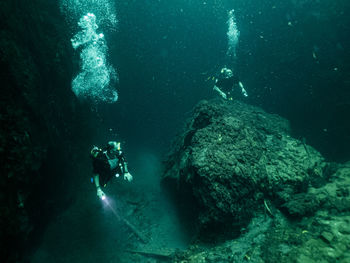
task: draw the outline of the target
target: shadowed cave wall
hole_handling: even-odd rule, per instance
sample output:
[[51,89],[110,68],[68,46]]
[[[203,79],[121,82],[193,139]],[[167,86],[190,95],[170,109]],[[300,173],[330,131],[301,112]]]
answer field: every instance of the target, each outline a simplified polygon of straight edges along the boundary
[[28,248],[28,242],[35,244],[33,237],[45,228],[46,222],[70,203],[75,196],[72,188],[79,178],[77,162],[83,157],[78,152],[87,152],[84,146],[90,135],[90,124],[93,118],[89,107],[78,102],[71,91],[70,85],[73,68],[72,58],[78,61],[73,55],[70,40],[70,35],[60,14],[56,1],[35,0],[30,2],[18,1],[1,1],[0,6],[0,14],[2,18],[0,26],[0,79],[1,85],[0,108],[0,211],[0,239],[2,243],[0,247],[1,262],[11,262],[19,259],[24,247]]

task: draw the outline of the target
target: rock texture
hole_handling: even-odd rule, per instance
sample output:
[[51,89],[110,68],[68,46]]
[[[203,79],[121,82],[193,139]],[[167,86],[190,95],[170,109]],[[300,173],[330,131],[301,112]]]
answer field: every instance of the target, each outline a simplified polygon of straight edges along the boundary
[[199,221],[201,225],[211,224],[232,223],[242,225],[246,224],[252,217],[256,211],[264,207],[264,200],[269,200],[277,206],[282,206],[298,193],[303,193],[310,183],[310,175],[322,177],[325,165],[322,156],[310,146],[290,136],[288,122],[278,116],[266,113],[258,108],[238,102],[229,103],[217,101],[213,102],[202,101],[194,110],[193,117],[188,123],[184,132],[180,137],[173,151],[167,160],[163,181],[174,188],[178,187],[179,192],[184,188],[190,188],[193,195],[200,206]]
[[[184,200],[190,200],[190,195],[194,200],[192,207],[199,206],[198,218],[194,218],[199,228],[206,231],[200,232],[196,242],[186,251],[175,255],[173,262],[310,262],[348,262],[350,258],[350,233],[349,229],[350,203],[350,163],[343,164],[327,163],[317,151],[300,140],[291,137],[287,121],[275,115],[268,114],[258,108],[238,102],[214,101],[203,101],[197,105],[182,134],[178,137],[166,162],[163,183]],[[202,239],[203,233],[210,234],[212,239]],[[219,231],[219,226],[224,226],[224,231]],[[207,228],[213,225],[217,228]]]
[[[70,83],[72,74],[72,52],[70,41],[70,34],[64,24],[56,2],[40,0],[35,0],[30,2],[12,1],[0,1],[0,12],[2,19],[0,26],[0,79],[1,85],[0,108],[0,239],[7,241],[0,246],[0,262],[10,262],[19,260],[22,249],[30,247],[28,240],[30,234],[44,228],[48,218],[54,215],[57,210],[68,204],[73,192],[69,192],[70,185],[74,185],[74,163],[76,159],[76,149],[83,146],[78,144],[90,135],[87,128],[82,135],[81,131],[89,121],[89,111],[83,106],[79,105],[70,89]],[[63,188],[67,193],[61,194]],[[63,184],[70,181],[69,185]]]

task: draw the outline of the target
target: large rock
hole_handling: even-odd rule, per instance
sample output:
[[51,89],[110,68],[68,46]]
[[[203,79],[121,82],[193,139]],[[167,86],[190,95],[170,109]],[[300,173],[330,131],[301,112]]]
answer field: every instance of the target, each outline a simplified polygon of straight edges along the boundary
[[291,212],[287,207],[286,203],[291,202],[297,194],[304,193],[310,184],[326,180],[327,167],[321,155],[314,149],[301,140],[291,137],[288,121],[276,115],[269,114],[258,108],[238,102],[214,101],[203,101],[195,107],[192,118],[188,122],[184,131],[178,138],[165,164],[165,169],[163,181],[169,188],[176,189],[178,196],[188,191],[199,205],[199,226],[236,224],[234,225],[246,225],[256,212],[263,209],[270,210],[271,206],[283,207],[287,213]]

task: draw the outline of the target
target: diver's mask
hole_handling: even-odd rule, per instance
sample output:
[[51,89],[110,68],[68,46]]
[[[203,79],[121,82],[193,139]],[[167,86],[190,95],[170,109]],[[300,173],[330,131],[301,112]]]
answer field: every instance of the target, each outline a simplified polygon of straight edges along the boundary
[[108,141],[108,146],[110,147],[108,147],[110,152],[115,154],[116,153],[121,150],[120,143],[121,142],[111,141],[109,143]]
[[91,157],[92,155],[95,159],[98,155],[100,151],[101,153],[101,149],[96,146],[94,146],[91,151],[90,154],[91,152]]
[[231,69],[224,67],[226,68],[222,68],[220,73],[222,78],[225,79],[231,78],[233,75],[233,73]]

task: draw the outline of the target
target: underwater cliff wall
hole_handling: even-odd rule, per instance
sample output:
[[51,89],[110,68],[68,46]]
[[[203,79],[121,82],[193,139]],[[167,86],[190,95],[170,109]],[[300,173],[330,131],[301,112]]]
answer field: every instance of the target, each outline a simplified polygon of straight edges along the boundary
[[1,85],[0,108],[0,218],[0,240],[5,241],[0,247],[1,262],[12,262],[18,260],[24,246],[28,247],[28,241],[32,233],[36,233],[43,230],[48,219],[70,203],[75,194],[71,189],[79,176],[73,176],[77,171],[77,152],[83,146],[78,144],[89,137],[88,125],[90,118],[90,109],[77,101],[70,89],[71,78],[73,71],[71,62],[72,52],[70,40],[70,32],[65,28],[65,24],[55,1],[35,0],[30,2],[18,1],[1,1],[0,6],[0,12],[2,19],[0,26],[0,62],[1,70],[0,77]]

